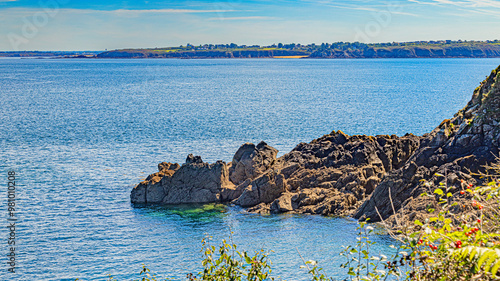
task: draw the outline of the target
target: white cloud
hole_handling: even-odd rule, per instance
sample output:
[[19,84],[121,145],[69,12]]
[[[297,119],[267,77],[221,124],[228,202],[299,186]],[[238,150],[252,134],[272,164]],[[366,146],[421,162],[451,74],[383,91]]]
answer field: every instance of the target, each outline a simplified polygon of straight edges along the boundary
[[427,5],[451,5],[464,8],[486,8],[484,7],[492,8],[496,8],[500,9],[500,1],[494,0],[473,0],[475,1],[469,0],[458,1],[446,0],[407,0],[410,2]]
[[209,18],[209,20],[263,20],[276,19],[275,17],[257,16],[252,16],[234,17],[226,17],[220,16],[222,17],[217,17]]
[[116,13],[121,14],[121,13],[140,14],[153,14],[174,13],[186,13],[184,14],[191,13],[216,13],[233,12],[236,10],[214,10],[192,9],[151,9],[143,10],[137,9],[133,10],[125,9],[119,9],[117,10],[112,10],[108,12],[112,13]]
[[[386,2],[378,2],[378,4],[370,4],[364,1],[359,1],[362,3],[356,3],[356,1],[352,1],[348,3],[342,3],[338,1],[330,0],[305,0],[303,1],[308,2],[326,6],[328,7],[340,9],[355,10],[361,11],[376,12],[381,12],[385,11],[390,10],[391,14],[403,15],[417,17],[420,15],[403,11],[402,1]],[[394,9],[396,6],[397,10]]]

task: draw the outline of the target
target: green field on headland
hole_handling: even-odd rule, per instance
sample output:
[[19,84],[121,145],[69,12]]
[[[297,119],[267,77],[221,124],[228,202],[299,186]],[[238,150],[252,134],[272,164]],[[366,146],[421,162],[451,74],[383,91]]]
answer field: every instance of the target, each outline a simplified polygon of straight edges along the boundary
[[205,44],[197,46],[190,44],[173,47],[130,49],[122,49],[100,52],[44,52],[34,51],[12,52],[0,52],[0,57],[67,57],[90,58],[485,58],[500,57],[500,40],[476,41],[461,41],[443,40],[438,41],[393,42],[389,43],[372,43],[368,44],[356,42],[352,43],[344,42],[313,44],[306,45],[293,43],[289,44],[280,43],[267,46],[254,45],[220,44]]
[[125,49],[109,51],[98,54],[97,58],[277,58],[297,58],[301,57],[316,58],[435,58],[454,57],[475,58],[500,57],[500,41],[455,41],[448,40],[444,41],[431,41],[380,43],[367,44],[356,42],[352,43],[346,42],[311,44],[306,45],[298,44],[274,44],[269,46],[226,44],[207,44],[195,46],[190,44],[184,46],[149,49]]

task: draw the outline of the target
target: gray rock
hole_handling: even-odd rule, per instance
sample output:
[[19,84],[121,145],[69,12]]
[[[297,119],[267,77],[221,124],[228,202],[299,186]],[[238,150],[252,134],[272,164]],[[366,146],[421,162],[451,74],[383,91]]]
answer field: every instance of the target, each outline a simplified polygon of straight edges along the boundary
[[241,146],[235,154],[232,161],[232,165],[230,169],[230,180],[237,185],[248,179],[252,180],[256,178],[267,170],[270,169],[275,162],[278,151],[265,143],[266,142],[261,142],[256,146],[251,143],[247,143]]
[[156,176],[137,185],[131,192],[131,203],[175,204],[196,203],[209,203],[222,201],[221,194],[223,189],[235,189],[234,185],[229,181],[229,176],[227,164],[221,161],[211,164],[200,162],[202,158],[193,157],[190,155],[185,164],[178,168],[176,165],[169,165],[168,167],[174,167],[178,169],[168,173],[163,173],[159,181]]

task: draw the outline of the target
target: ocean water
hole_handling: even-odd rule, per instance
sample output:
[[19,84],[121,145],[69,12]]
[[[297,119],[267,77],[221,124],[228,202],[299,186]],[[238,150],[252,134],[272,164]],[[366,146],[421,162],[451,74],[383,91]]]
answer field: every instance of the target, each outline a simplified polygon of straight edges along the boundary
[[[240,249],[251,251],[263,248],[271,252],[275,275],[288,280],[307,280],[299,253],[307,260],[317,260],[329,276],[340,278],[346,273],[338,267],[344,260],[338,256],[342,246],[354,244],[357,224],[351,219],[298,215],[258,216],[232,206],[180,206],[135,208],[129,201],[130,190],[143,178],[156,171],[158,162],[166,161],[183,163],[187,154],[193,153],[210,162],[221,159],[229,162],[240,144],[264,140],[284,154],[301,142],[306,142],[338,129],[350,134],[423,134],[430,131],[468,102],[475,87],[500,63],[500,59],[454,59],[274,60],[268,59],[196,60],[0,59],[0,66],[0,205],[0,280],[104,280],[109,273],[120,280],[131,280],[139,272],[143,263],[159,274],[182,280],[187,273],[200,271],[201,239],[207,235],[212,236],[214,245],[231,236]],[[16,172],[16,273],[8,273],[8,227],[7,193],[8,171]],[[376,235],[371,238],[378,242],[375,252],[387,252],[392,240],[385,235]]]

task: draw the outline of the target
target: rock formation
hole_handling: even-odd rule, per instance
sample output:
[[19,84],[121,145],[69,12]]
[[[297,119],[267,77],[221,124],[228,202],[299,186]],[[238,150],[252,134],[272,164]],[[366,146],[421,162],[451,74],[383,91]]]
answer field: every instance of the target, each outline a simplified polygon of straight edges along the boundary
[[[421,137],[408,134],[404,136],[349,136],[340,131],[330,133],[309,143],[301,143],[290,152],[277,159],[277,150],[262,142],[257,145],[246,143],[240,147],[229,164],[219,160],[213,164],[204,163],[199,156],[188,155],[184,165],[165,163],[159,165],[159,172],[151,175],[132,190],[131,199],[133,203],[175,204],[188,203],[230,202],[247,208],[251,212],[264,214],[290,212],[342,216],[351,215],[359,219],[369,218],[373,221],[390,218],[395,211],[410,220],[425,213],[429,203],[418,195],[427,190],[422,180],[439,185],[444,179],[448,186],[455,186],[454,193],[459,191],[464,182],[475,183],[480,179],[471,177],[470,172],[478,172],[483,165],[494,161],[499,152],[500,132],[500,87],[497,83],[500,73],[500,66],[475,90],[472,100],[450,120],[445,120],[432,132]],[[443,174],[444,178],[435,174]]]
[[234,189],[234,185],[229,180],[228,165],[222,161],[218,161],[213,164],[204,163],[199,156],[195,157],[190,154],[183,165],[168,163],[162,163],[158,165],[159,172],[151,175],[132,190],[131,195],[132,203],[176,204],[199,203],[203,203],[218,202],[222,200],[220,198],[222,189],[229,190]]
[[287,154],[278,159],[274,170],[269,171],[249,184],[253,189],[257,186],[259,190],[275,190],[267,193],[275,196],[260,197],[266,200],[247,200],[245,194],[251,194],[249,187],[235,203],[247,207],[263,203],[249,210],[262,213],[269,211],[275,213],[290,211],[304,213],[328,215],[346,215],[353,211],[375,188],[387,172],[400,168],[413,153],[419,144],[420,138],[410,134],[400,138],[393,136],[349,136],[340,131],[329,134],[315,140],[308,144],[302,143]]
[[[419,147],[411,158],[405,163],[404,167],[389,173],[377,187],[373,194],[354,215],[355,218],[369,218],[373,221],[380,221],[377,209],[384,220],[394,213],[391,204],[391,200],[395,210],[400,212],[403,217],[411,220],[417,215],[425,211],[425,200],[417,198],[422,193],[428,191],[419,181],[423,180],[433,182],[435,186],[439,186],[439,182],[444,181],[454,187],[453,192],[455,196],[461,189],[462,182],[475,183],[481,179],[471,177],[470,173],[477,173],[486,164],[493,162],[499,154],[500,128],[500,86],[497,82],[500,78],[500,66],[475,90],[471,101],[450,120],[445,120],[434,130],[423,139]],[[446,175],[444,179],[436,174]]]

